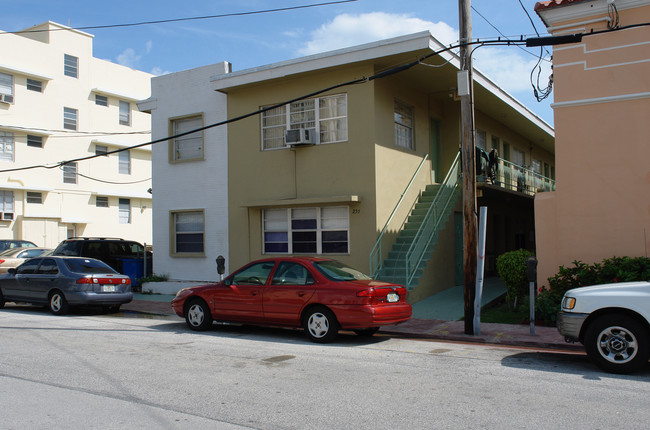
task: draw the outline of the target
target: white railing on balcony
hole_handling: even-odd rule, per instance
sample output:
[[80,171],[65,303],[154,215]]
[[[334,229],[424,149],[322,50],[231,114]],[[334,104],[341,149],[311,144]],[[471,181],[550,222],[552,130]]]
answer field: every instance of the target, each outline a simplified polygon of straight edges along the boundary
[[[480,182],[496,185],[506,189],[531,195],[534,195],[539,192],[551,191],[555,191],[555,181],[529,169],[525,166],[521,166],[499,158],[498,161],[498,168],[493,178],[490,174],[477,175],[477,182],[482,183]],[[485,165],[487,169],[487,163]]]

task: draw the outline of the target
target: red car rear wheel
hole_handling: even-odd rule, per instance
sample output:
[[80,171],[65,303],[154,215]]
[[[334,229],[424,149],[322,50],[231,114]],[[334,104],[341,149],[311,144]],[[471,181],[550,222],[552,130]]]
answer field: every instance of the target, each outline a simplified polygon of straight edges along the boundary
[[328,309],[324,307],[314,307],[305,314],[303,321],[303,326],[306,333],[310,340],[314,342],[323,343],[328,342],[336,338],[339,329],[339,325],[334,314]]

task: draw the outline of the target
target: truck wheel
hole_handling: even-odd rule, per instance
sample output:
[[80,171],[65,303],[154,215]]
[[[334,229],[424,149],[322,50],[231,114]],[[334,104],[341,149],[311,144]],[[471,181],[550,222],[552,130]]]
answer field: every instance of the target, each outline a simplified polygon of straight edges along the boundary
[[608,372],[623,374],[640,370],[648,363],[649,355],[649,335],[647,331],[639,322],[628,316],[620,314],[610,314],[599,317],[589,324],[585,333],[584,342],[586,351],[590,359],[599,367]]

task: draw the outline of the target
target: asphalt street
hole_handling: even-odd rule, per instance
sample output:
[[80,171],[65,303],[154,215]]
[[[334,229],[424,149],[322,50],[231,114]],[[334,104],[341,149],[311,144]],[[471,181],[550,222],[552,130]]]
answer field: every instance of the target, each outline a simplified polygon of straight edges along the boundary
[[650,394],[650,371],[630,376],[607,375],[597,370],[582,353],[410,339],[382,335],[365,340],[346,332],[333,344],[321,345],[310,343],[300,331],[269,329],[241,326],[216,326],[204,334],[189,331],[182,320],[99,315],[84,311],[60,318],[37,308],[6,308],[0,312],[0,429],[111,428],[322,429],[529,428],[646,428],[650,418],[646,400]]

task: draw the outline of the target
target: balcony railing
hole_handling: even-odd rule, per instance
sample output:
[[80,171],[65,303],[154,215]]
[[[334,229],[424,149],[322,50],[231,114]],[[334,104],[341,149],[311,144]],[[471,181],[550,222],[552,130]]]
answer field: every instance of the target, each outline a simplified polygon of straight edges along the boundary
[[528,195],[534,195],[539,192],[555,191],[555,181],[527,168],[499,158],[497,164],[496,174],[490,174],[489,170],[489,166],[487,162],[484,163],[484,171],[489,172],[484,174],[477,174],[477,182],[480,183],[492,184],[508,190],[524,193]]

